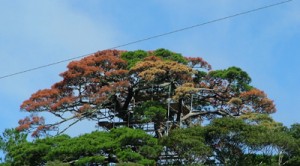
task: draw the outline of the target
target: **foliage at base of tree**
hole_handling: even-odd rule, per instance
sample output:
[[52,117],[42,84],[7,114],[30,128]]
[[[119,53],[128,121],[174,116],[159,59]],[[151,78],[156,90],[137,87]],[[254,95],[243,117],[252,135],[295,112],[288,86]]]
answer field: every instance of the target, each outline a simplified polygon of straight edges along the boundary
[[186,128],[178,128],[171,131],[168,135],[161,138],[155,138],[142,130],[127,128],[125,127],[113,129],[110,132],[98,131],[72,138],[66,135],[62,135],[29,141],[24,140],[24,135],[15,130],[6,130],[1,138],[1,149],[6,153],[6,161],[0,165],[9,165],[11,166],[24,165],[34,166],[39,165],[47,165],[45,166],[58,165],[64,166],[71,165],[104,165],[110,163],[115,163],[118,165],[138,166],[139,165],[239,165],[263,165],[267,166],[278,165],[295,166],[300,164],[300,151],[299,124],[295,124],[288,128],[277,122],[265,114],[246,114],[245,116],[237,117],[227,117],[215,119],[205,126],[197,125]]
[[228,117],[215,119],[209,124],[205,126],[195,126],[187,128],[177,129],[172,131],[169,136],[164,137],[161,142],[164,147],[165,145],[169,154],[176,154],[176,158],[167,162],[174,165],[200,164],[209,165],[295,165],[299,164],[300,149],[299,138],[295,137],[300,130],[295,129],[299,125],[294,125],[289,129],[274,121],[267,114],[249,114],[238,118]]
[[13,166],[22,165],[28,165],[32,166],[41,165],[55,165],[53,164],[66,165],[71,164],[81,166],[88,164],[106,164],[111,162],[116,163],[125,163],[129,162],[134,163],[139,163],[143,165],[155,165],[156,162],[162,148],[157,139],[141,130],[136,130],[128,128],[119,128],[111,130],[110,132],[101,132],[97,131],[72,138],[66,135],[62,135],[54,137],[49,137],[42,139],[37,139],[32,142],[17,142],[13,144],[3,141],[2,143],[10,148],[3,148],[8,156],[6,162]]

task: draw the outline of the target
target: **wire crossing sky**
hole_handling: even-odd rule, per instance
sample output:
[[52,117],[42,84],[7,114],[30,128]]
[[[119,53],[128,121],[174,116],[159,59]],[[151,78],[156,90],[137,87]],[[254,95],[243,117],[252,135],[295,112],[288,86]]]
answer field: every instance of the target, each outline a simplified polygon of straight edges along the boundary
[[[189,30],[190,29],[195,28],[209,24],[210,24],[228,19],[229,19],[247,14],[258,11],[284,4],[290,2],[294,0],[286,0],[288,1],[283,1],[276,3],[264,6],[246,11],[220,18],[209,21],[194,25],[185,27],[183,28],[168,32],[157,35],[152,36],[123,44],[109,48],[107,49],[114,49],[123,47],[153,39],[169,35],[183,31]],[[88,54],[87,54],[59,61],[36,67],[21,71],[5,75],[1,76],[0,75],[0,79],[2,79],[13,76],[29,72],[43,68],[44,68],[73,60],[87,56],[94,54],[92,53]]]

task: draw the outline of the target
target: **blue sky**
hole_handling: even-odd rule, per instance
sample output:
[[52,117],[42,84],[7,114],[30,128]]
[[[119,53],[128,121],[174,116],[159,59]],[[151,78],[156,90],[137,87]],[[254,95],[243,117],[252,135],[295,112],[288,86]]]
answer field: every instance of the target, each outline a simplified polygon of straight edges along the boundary
[[[200,1],[196,0],[185,1],[181,0],[154,0],[150,1],[130,0],[115,0],[109,1],[97,0],[82,1],[78,0],[24,1],[18,0],[16,1],[1,1],[0,10],[0,76],[9,74],[46,64],[94,52],[147,37],[208,21],[278,2],[277,0],[222,0],[216,1],[204,0]],[[289,125],[300,121],[300,96],[300,74],[299,70],[300,62],[300,1],[295,1],[246,15],[222,21],[174,34],[120,48],[124,50],[134,50],[138,49],[151,50],[159,48],[164,48],[190,56],[201,56],[210,63],[214,69],[222,69],[232,66],[237,66],[248,72],[253,81],[252,85],[265,91],[271,99],[275,101],[278,111],[272,115],[279,122]],[[22,102],[30,97],[30,95],[40,89],[48,88],[54,83],[60,80],[59,73],[65,71],[67,63],[57,65],[0,80],[0,132],[7,128],[16,127],[18,120],[29,114],[20,111],[19,107]],[[85,122],[68,131],[72,135],[80,134],[94,129],[94,123]],[[48,117],[49,122],[54,120]]]

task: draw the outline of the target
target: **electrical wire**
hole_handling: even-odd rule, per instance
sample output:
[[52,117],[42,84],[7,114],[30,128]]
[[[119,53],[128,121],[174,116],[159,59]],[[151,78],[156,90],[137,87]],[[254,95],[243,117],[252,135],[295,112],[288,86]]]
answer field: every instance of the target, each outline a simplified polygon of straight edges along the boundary
[[[292,1],[294,0],[286,0],[288,1],[283,1],[265,6],[242,12],[224,17],[201,23],[175,30],[160,34],[141,39],[123,44],[119,45],[106,49],[104,50],[115,49],[126,46],[131,45],[149,40],[165,36],[183,31],[191,29],[209,24],[225,20],[235,17],[247,14],[261,10],[269,8],[287,3]],[[82,58],[93,54],[95,53],[90,53],[85,55],[77,56],[72,58],[66,59],[59,61],[40,66],[21,71],[5,75],[1,76],[0,79],[2,79],[13,76],[18,75],[36,70],[37,70],[51,66],[70,61],[80,58]]]

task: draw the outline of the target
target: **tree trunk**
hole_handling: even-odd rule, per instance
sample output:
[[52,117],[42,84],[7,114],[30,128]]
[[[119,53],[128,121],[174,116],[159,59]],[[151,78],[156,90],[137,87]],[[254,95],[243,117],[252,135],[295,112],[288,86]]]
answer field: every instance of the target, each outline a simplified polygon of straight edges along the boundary
[[180,98],[178,103],[178,107],[176,120],[177,124],[181,125],[180,124],[181,120],[181,116],[183,108],[182,109],[183,105],[182,102],[184,101],[182,100],[184,99]]

